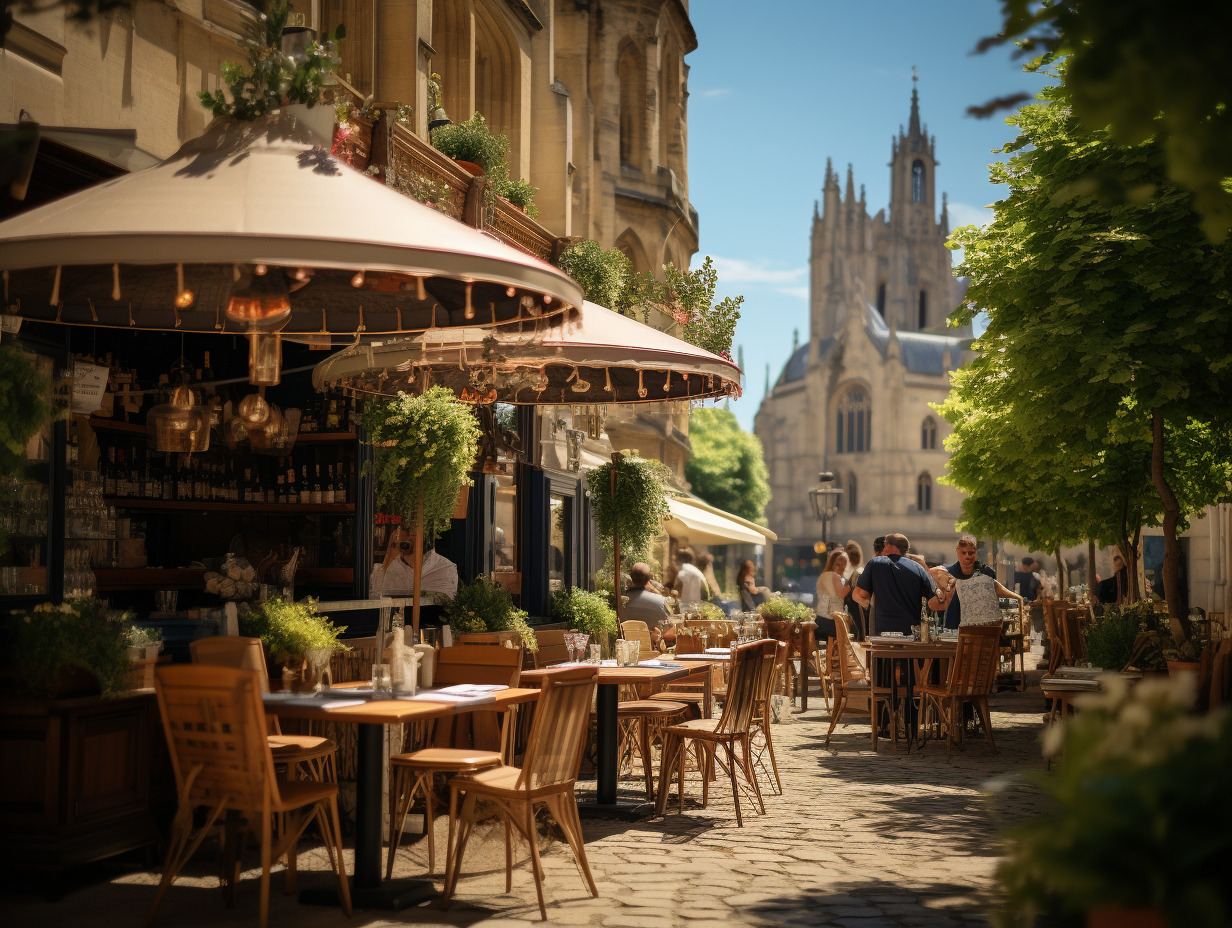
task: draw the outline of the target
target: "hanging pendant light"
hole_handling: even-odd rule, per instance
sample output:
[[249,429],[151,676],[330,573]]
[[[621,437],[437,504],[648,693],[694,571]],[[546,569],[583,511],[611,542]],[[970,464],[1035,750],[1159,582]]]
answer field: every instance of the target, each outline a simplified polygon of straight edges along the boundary
[[287,320],[292,312],[288,289],[283,272],[278,268],[262,273],[266,269],[260,265],[250,270],[242,271],[232,290],[225,312],[228,319],[252,328],[270,329]]
[[175,389],[171,401],[154,407],[147,416],[148,430],[152,447],[154,451],[187,453],[209,450],[210,414],[208,408],[197,405],[195,396],[187,384],[182,384]]
[[246,429],[255,429],[263,427],[269,420],[271,415],[271,407],[264,397],[264,390],[262,389],[257,392],[246,395],[239,403],[236,417]]
[[249,383],[258,386],[273,386],[280,383],[282,355],[281,350],[281,335],[277,332],[251,331],[249,335]]

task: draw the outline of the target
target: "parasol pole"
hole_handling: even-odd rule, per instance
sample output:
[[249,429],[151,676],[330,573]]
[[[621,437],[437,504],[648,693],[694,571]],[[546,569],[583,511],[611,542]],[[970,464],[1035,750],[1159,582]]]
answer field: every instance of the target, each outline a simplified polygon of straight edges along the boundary
[[614,571],[614,605],[616,614],[618,629],[620,628],[621,614],[621,595],[620,584],[622,575],[618,526],[617,496],[618,468],[622,455],[618,452],[613,452],[611,456],[612,464],[610,480],[610,493],[613,506],[613,549]]
[[418,494],[413,531],[413,573],[412,596],[412,641],[419,642],[420,626],[422,578],[423,551],[424,547],[423,495],[422,491]]

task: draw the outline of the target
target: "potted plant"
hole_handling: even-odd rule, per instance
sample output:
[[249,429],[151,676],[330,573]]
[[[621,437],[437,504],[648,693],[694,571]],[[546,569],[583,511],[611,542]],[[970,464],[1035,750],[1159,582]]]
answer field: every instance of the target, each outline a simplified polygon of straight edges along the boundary
[[126,637],[130,662],[130,688],[135,689],[149,688],[154,686],[154,668],[163,645],[161,629],[134,625],[127,630]]
[[1209,641],[1189,619],[1175,620],[1180,630],[1173,629],[1174,620],[1155,612],[1148,600],[1136,605],[1142,610],[1139,635],[1134,644],[1134,651],[1130,663],[1138,669],[1148,673],[1169,673],[1198,672],[1202,655]]
[[485,174],[495,182],[505,179],[510,148],[507,136],[503,134],[497,135],[492,132],[482,114],[476,112],[470,119],[460,123],[452,123],[438,127],[430,133],[432,145],[443,154],[453,159],[472,174]]
[[[364,467],[375,476],[377,503],[402,518],[419,546],[424,536],[433,538],[451,524],[461,488],[468,486],[479,445],[480,429],[470,408],[442,386],[434,386],[418,396],[401,393],[389,401],[366,405],[362,422],[375,450],[374,461]],[[412,630],[418,632],[420,571],[415,574]]]
[[1049,924],[1184,925],[1188,928],[1214,928],[1232,921],[1232,884],[1226,878],[1226,862],[1232,858],[1232,806],[1226,801],[1224,781],[1232,759],[1232,715],[1226,710],[1203,716],[1191,713],[1196,692],[1193,679],[1145,679],[1132,688],[1120,678],[1106,679],[1104,692],[1083,697],[1082,710],[1068,721],[1051,729],[1044,750],[1051,755],[1062,746],[1065,761],[1055,773],[1037,773],[1035,783],[1047,801],[1047,810],[1014,826],[1008,833],[1008,856],[998,873],[1005,894],[994,920],[1003,927],[1035,925],[1037,916],[1053,919]]
[[572,587],[552,591],[550,605],[550,616],[553,621],[567,623],[568,628],[589,634],[591,643],[601,645],[605,654],[610,652],[613,642],[618,635],[618,626],[616,613],[605,594]]
[[282,669],[284,687],[302,673],[308,651],[315,649],[346,650],[338,638],[347,628],[335,626],[330,619],[317,611],[317,601],[310,598],[298,602],[276,597],[260,604],[240,617],[239,626],[240,634],[260,638],[267,652]]
[[514,605],[509,592],[486,577],[481,576],[468,583],[461,583],[455,596],[443,605],[443,613],[454,634],[509,631],[516,632],[526,650],[537,651],[537,641],[527,622],[528,614]]
[[608,308],[617,309],[623,300],[624,292],[633,273],[631,262],[625,254],[616,248],[605,250],[595,240],[581,240],[566,247],[556,260],[557,267],[575,280],[581,286],[586,299]]
[[1087,660],[1094,666],[1110,671],[1120,671],[1130,664],[1146,612],[1153,612],[1148,604],[1136,603],[1121,607],[1109,606],[1102,615],[1083,631]]
[[600,543],[613,551],[618,541],[620,553],[620,567],[647,558],[651,543],[660,531],[661,520],[669,513],[664,485],[669,473],[662,463],[640,458],[635,451],[624,455],[614,455],[612,460],[588,471],[587,481],[592,497],[592,510]]
[[534,220],[538,215],[538,211],[533,201],[537,189],[524,179],[512,180],[504,179],[496,183],[496,193],[503,197]]
[[132,666],[129,655],[130,614],[108,609],[106,603],[92,599],[76,599],[59,604],[43,603],[28,611],[14,611],[6,621],[7,653],[12,677],[20,695],[36,698],[60,698],[96,694],[112,695],[129,691]]

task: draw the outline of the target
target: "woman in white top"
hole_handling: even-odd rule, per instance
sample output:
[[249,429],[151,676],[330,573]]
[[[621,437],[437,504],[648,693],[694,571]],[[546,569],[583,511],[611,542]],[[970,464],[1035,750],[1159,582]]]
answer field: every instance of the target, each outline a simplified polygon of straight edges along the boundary
[[819,641],[835,636],[836,632],[834,620],[830,616],[832,612],[845,612],[844,598],[850,593],[850,585],[843,579],[843,573],[849,561],[845,551],[840,548],[831,553],[817,582],[816,589],[815,608],[817,629],[816,636]]
[[[396,592],[409,594],[413,585],[413,547],[410,535],[399,527],[391,533],[383,562],[374,566],[370,579],[370,596],[377,597],[383,592]],[[426,542],[423,558],[423,577],[421,585],[421,592],[445,594],[450,597],[456,596],[458,585],[458,573],[456,565],[430,548]]]

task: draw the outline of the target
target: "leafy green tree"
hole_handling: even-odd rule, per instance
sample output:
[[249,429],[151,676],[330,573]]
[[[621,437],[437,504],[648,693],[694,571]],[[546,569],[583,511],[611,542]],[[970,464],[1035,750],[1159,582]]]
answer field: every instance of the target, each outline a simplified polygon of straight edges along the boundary
[[[1190,192],[1209,238],[1221,241],[1232,226],[1232,192],[1224,181],[1232,174],[1232,73],[1227,66],[1227,37],[1232,31],[1232,3],[1170,4],[1144,0],[1000,0],[1005,24],[1001,34],[981,41],[979,51],[1010,42],[1018,44],[1022,55],[1048,54],[1068,59],[1067,81],[1075,113],[1090,131],[1109,127],[1115,142],[1133,147],[1154,138],[1159,141],[1169,177]],[[1015,95],[970,109],[983,116],[1026,98]]]
[[[1010,432],[975,422],[956,429],[951,479],[965,489],[976,481],[1005,482],[1003,451],[990,447],[998,441],[1017,441],[1039,487],[1024,491],[1038,519],[1051,522],[1060,542],[1065,524],[1076,523],[1107,538],[1116,522],[1108,516],[1081,515],[1078,494],[1093,496],[1091,507],[1140,514],[1148,523],[1157,513],[1165,535],[1164,587],[1171,609],[1180,610],[1178,534],[1188,514],[1228,498],[1232,441],[1223,393],[1232,365],[1232,326],[1229,251],[1204,237],[1186,191],[1167,177],[1163,147],[1155,140],[1134,146],[1119,146],[1108,131],[1087,131],[1072,112],[1065,83],[1048,89],[1009,120],[1021,134],[1003,149],[1009,160],[991,167],[992,179],[1009,189],[989,227],[957,229],[951,244],[965,249],[965,261],[955,271],[971,278],[967,304],[954,313],[955,321],[968,322],[979,307],[988,310],[989,326],[979,344],[982,354],[958,380],[952,413],[960,420],[974,409],[1003,410]],[[1104,199],[1089,178],[1099,173],[1115,177],[1131,195],[1117,200]],[[1153,504],[1140,494],[1145,474],[1158,498]],[[1101,477],[1115,473],[1115,491]],[[990,473],[977,476],[982,458]]]
[[765,524],[765,508],[771,496],[762,445],[759,438],[741,429],[734,413],[722,408],[695,409],[690,418],[690,441],[692,445],[692,455],[685,469],[685,475],[696,495],[716,507],[761,524]]

